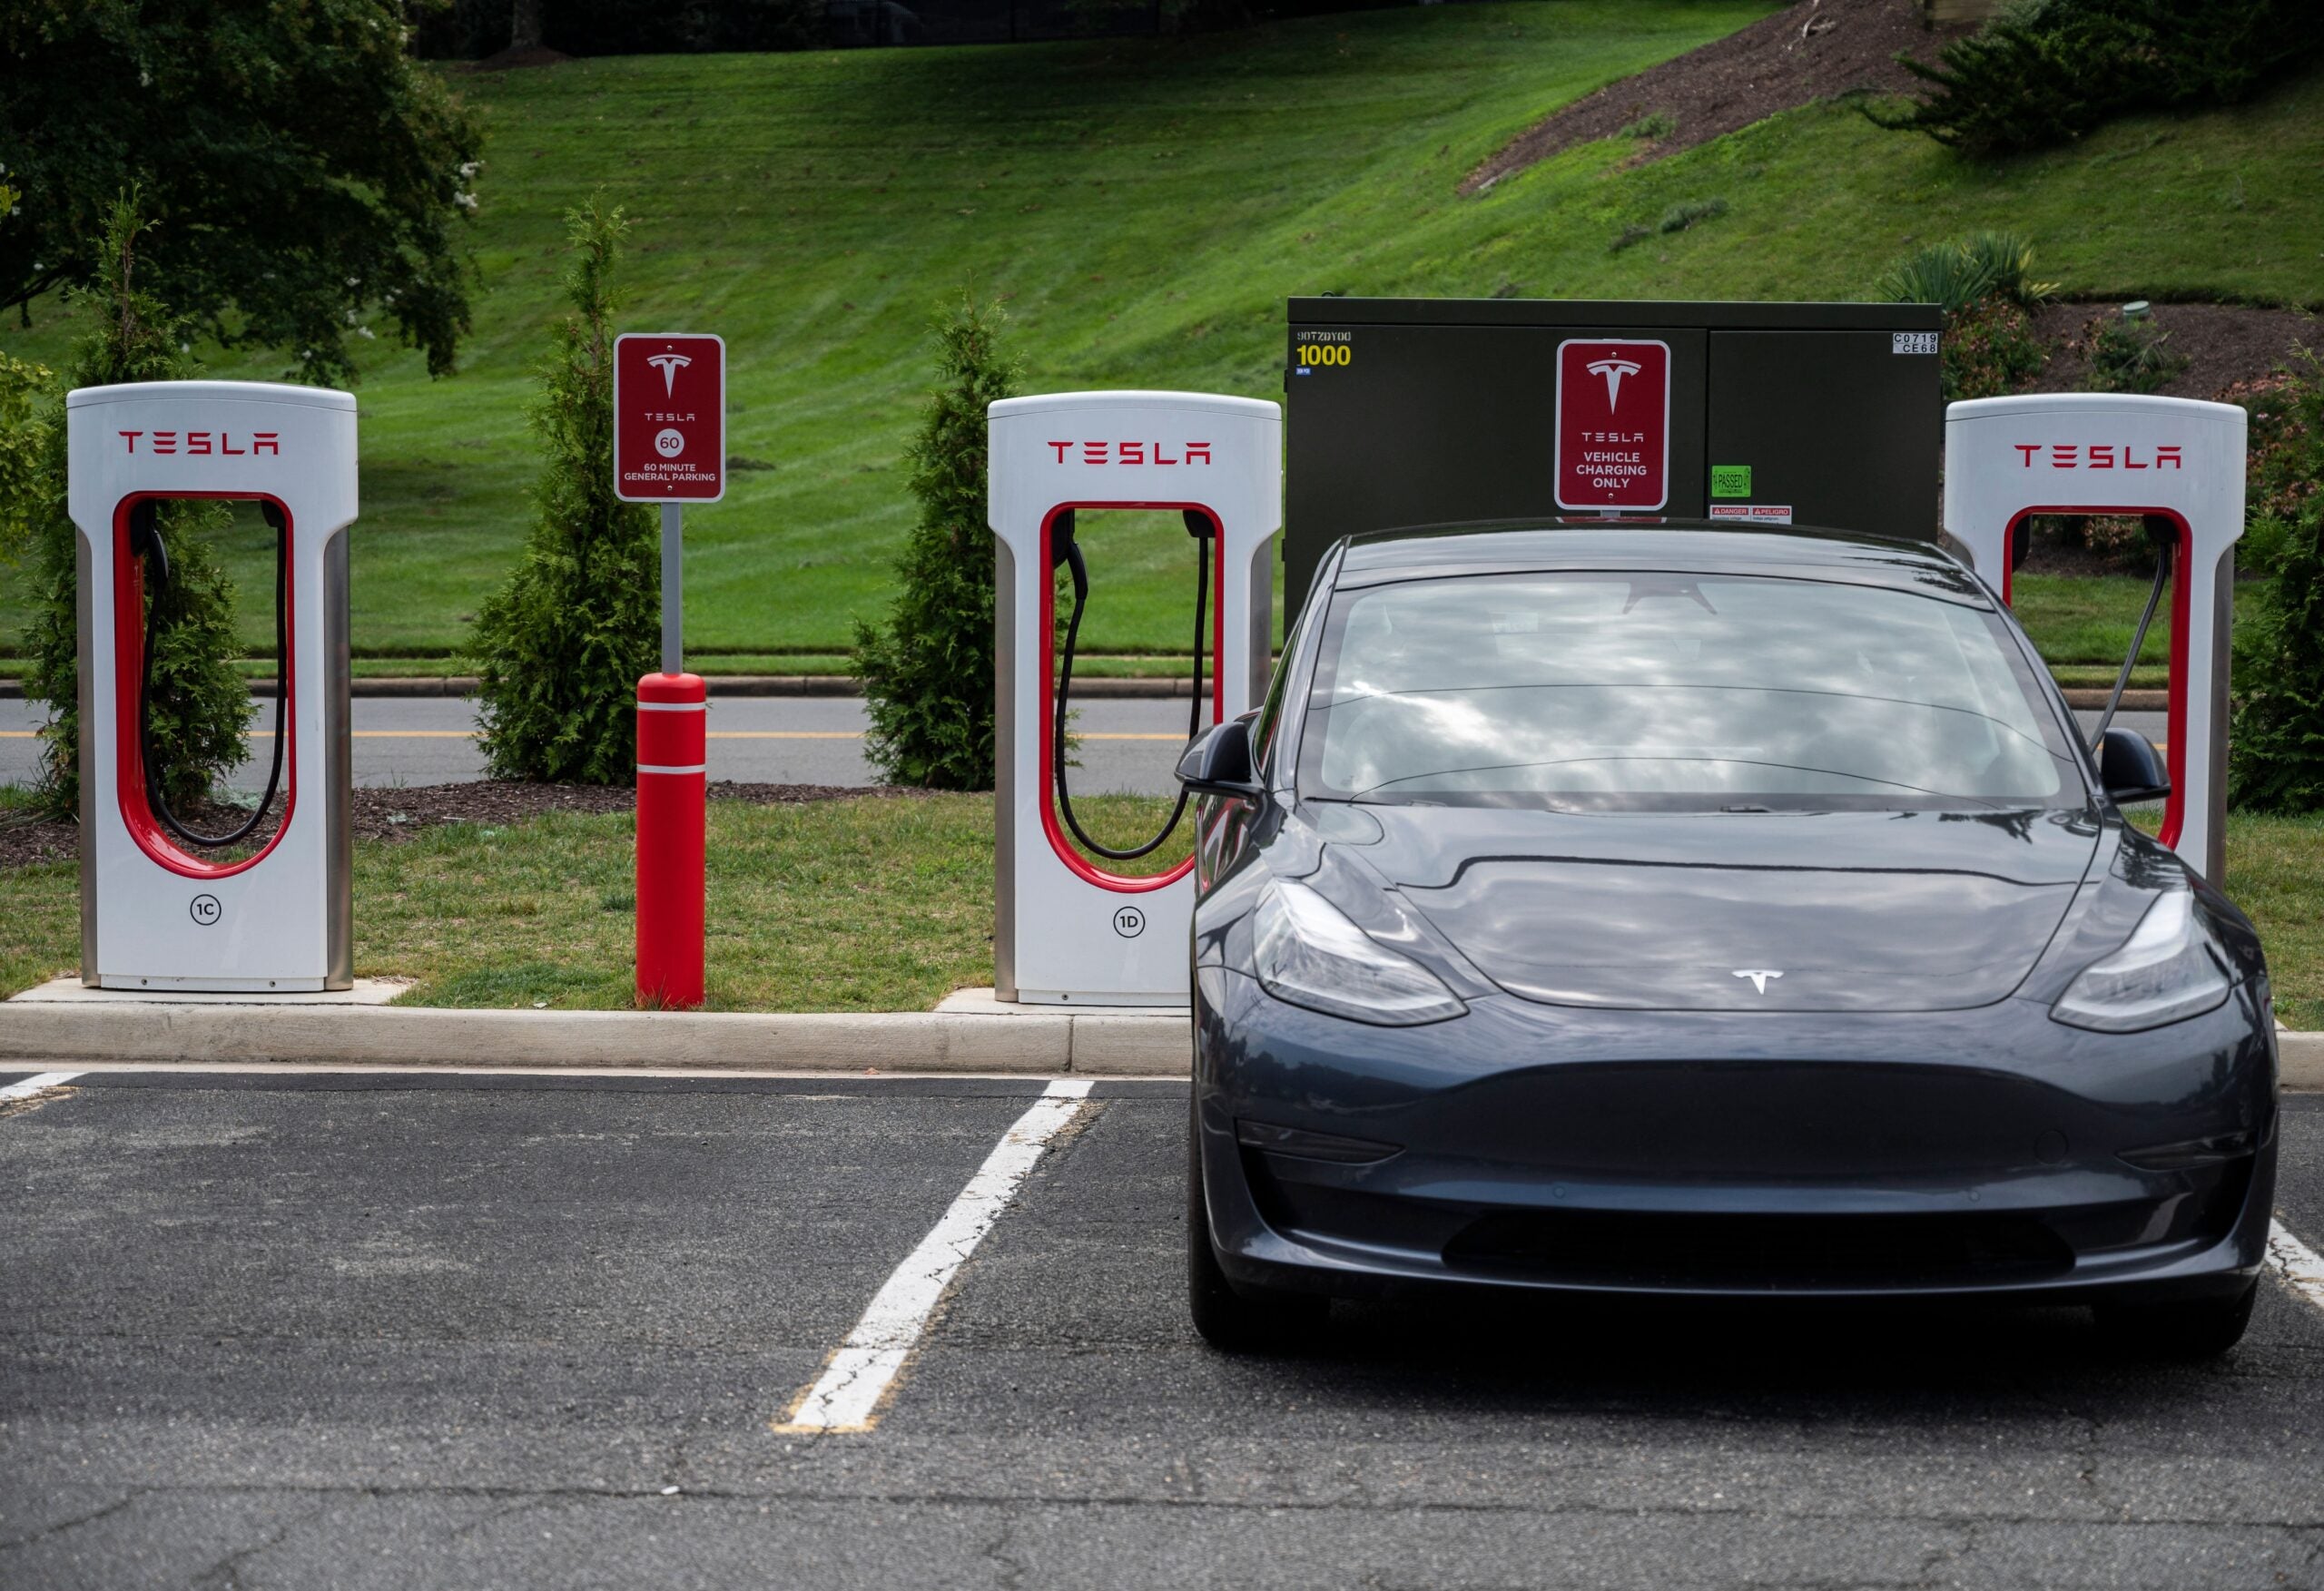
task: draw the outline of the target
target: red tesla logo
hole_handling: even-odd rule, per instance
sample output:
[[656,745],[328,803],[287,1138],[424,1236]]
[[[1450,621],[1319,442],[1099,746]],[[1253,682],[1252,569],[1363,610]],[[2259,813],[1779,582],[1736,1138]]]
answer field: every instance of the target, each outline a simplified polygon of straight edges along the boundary
[[136,454],[140,437],[147,439],[147,453],[157,455],[214,456],[280,455],[279,432],[254,432],[246,434],[247,447],[236,447],[232,434],[227,431],[122,430],[117,434],[124,439],[127,453]]
[[2021,454],[2021,467],[2033,468],[2039,455],[2046,466],[2060,469],[2111,469],[2118,467],[2132,470],[2153,468],[2183,469],[2181,447],[2153,445],[2142,458],[2136,445],[2014,444],[2014,448]]
[[1173,456],[1171,444],[1160,442],[1050,441],[1047,444],[1055,451],[1055,462],[1068,463],[1068,455],[1078,451],[1079,463],[1090,465],[1140,465],[1174,466],[1181,464],[1212,464],[1212,444],[1206,441],[1183,443],[1180,454]]

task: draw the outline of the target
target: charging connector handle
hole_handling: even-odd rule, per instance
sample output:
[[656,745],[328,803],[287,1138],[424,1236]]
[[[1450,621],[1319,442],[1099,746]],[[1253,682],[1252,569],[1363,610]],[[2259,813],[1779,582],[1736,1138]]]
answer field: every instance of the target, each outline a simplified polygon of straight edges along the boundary
[[2091,745],[2093,751],[2100,750],[2129,683],[2172,568],[2177,543],[2176,527],[2167,520],[2149,516],[2144,527],[2156,545],[2157,557],[2155,575],[2132,643],[2093,735]]
[[271,767],[264,793],[249,818],[226,835],[202,834],[188,827],[171,809],[158,770],[151,722],[159,602],[170,584],[172,573],[157,521],[157,502],[148,499],[132,507],[129,543],[132,555],[145,559],[153,595],[144,616],[138,703],[140,751],[149,808],[172,837],[197,848],[216,849],[232,846],[249,838],[261,824],[279,791],[285,761],[286,712],[290,660],[288,652],[288,601],[289,537],[287,522],[274,503],[261,504],[262,514],[278,537],[276,602],[277,679]]
[[[1072,673],[1089,584],[1086,562],[1075,535],[1073,510],[1061,511],[1051,527],[1052,570],[1059,561],[1068,565],[1073,587],[1073,604],[1059,656],[1059,671],[1052,717],[1053,780],[1059,813],[1071,835],[1090,852],[1108,859],[1130,860],[1147,855],[1166,842],[1177,828],[1188,804],[1188,792],[1182,784],[1168,820],[1152,838],[1130,850],[1109,847],[1092,838],[1078,822],[1072,807],[1068,778],[1068,723]],[[1207,516],[1192,509],[1183,511],[1184,523],[1197,545],[1192,692],[1188,742],[1201,734],[1204,702],[1204,649],[1214,527]]]

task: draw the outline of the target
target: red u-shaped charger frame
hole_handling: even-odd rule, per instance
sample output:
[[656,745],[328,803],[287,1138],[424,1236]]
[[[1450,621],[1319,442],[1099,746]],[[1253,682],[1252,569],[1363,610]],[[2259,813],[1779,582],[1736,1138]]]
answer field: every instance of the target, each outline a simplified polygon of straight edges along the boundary
[[1059,515],[1075,510],[1134,510],[1199,512],[1214,527],[1209,549],[1212,616],[1211,701],[1214,723],[1223,720],[1224,605],[1225,538],[1223,519],[1209,505],[1189,501],[1074,501],[1053,505],[1042,520],[1039,542],[1041,582],[1039,668],[1040,698],[1039,770],[1042,826],[1053,852],[1069,870],[1088,883],[1123,894],[1138,894],[1164,889],[1190,874],[1196,859],[1191,855],[1166,873],[1145,877],[1126,877],[1103,870],[1075,850],[1058,819],[1055,779],[1055,713],[1056,584],[1052,536]]
[[[296,569],[290,561],[295,527],[289,507],[280,497],[262,492],[174,490],[135,492],[119,499],[113,517],[113,573],[116,796],[124,828],[141,850],[160,867],[192,879],[218,879],[247,871],[263,861],[289,832],[297,800],[296,683]],[[278,680],[284,695],[281,732],[290,738],[282,750],[288,771],[282,815],[267,843],[251,857],[231,863],[211,863],[186,852],[172,840],[151,809],[143,759],[138,698],[143,683],[144,600],[143,561],[130,551],[130,512],[139,502],[188,499],[251,501],[271,504],[283,517],[281,557],[287,562],[281,594],[286,655],[278,660]]]
[[2164,846],[2176,850],[2183,830],[2185,794],[2186,699],[2188,685],[2188,639],[2191,624],[2191,583],[2189,575],[2195,554],[2191,526],[2183,515],[2173,508],[2106,506],[2038,505],[2021,508],[2013,515],[2004,532],[2001,592],[2004,604],[2013,605],[2013,549],[2019,528],[2030,517],[2039,515],[2120,517],[2128,516],[2156,516],[2169,520],[2177,529],[2178,542],[2171,580],[2171,633],[2167,687],[2168,740],[2164,754],[2171,784],[2158,838]]

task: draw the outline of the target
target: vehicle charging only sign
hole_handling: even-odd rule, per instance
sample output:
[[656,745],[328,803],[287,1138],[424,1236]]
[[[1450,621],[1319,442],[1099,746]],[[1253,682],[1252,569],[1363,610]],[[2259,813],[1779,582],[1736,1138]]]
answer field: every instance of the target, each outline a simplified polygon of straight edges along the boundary
[[614,388],[615,486],[620,500],[648,502],[716,502],[723,497],[724,467],[724,364],[723,339],[710,334],[632,334],[616,339]]
[[1570,339],[1558,346],[1555,418],[1555,496],[1559,508],[1586,511],[1655,511],[1668,503],[1670,384],[1670,349],[1665,341],[1636,339]]

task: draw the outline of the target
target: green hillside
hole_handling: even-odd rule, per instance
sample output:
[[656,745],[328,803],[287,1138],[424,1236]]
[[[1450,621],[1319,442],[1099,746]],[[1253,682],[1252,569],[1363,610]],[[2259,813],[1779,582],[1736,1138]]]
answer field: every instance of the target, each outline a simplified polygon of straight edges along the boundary
[[[629,327],[717,329],[731,348],[732,451],[773,466],[736,476],[725,504],[689,515],[689,641],[706,649],[831,651],[882,603],[890,560],[911,513],[898,458],[913,426],[931,309],[963,287],[1007,299],[1029,390],[1108,385],[1196,387],[1266,396],[1278,391],[1283,299],[1295,292],[1803,298],[1860,296],[1878,266],[1914,241],[1989,225],[2025,231],[2069,293],[2324,302],[2324,76],[2310,76],[2231,113],[2112,126],[2070,150],[1981,169],[1834,104],[1800,111],[1656,164],[1630,169],[1620,142],[1571,151],[1471,201],[1453,192],[1461,174],[1541,113],[1590,89],[1730,31],[1772,8],[1762,0],[1537,2],[1368,12],[1208,37],[969,49],[596,60],[462,81],[492,129],[475,233],[483,273],[476,331],[456,378],[430,383],[416,358],[379,345],[363,379],[364,515],[355,540],[356,643],[373,653],[448,650],[521,538],[533,458],[521,419],[560,267],[561,211],[602,184],[636,216]],[[1157,545],[1140,584],[1090,617],[1096,650],[1179,647],[1183,548]],[[1724,218],[1615,254],[1611,238],[1680,200],[1723,198]],[[51,312],[0,347],[56,361],[74,318]],[[245,591],[269,582],[255,531],[233,554]],[[274,376],[271,360],[216,363],[219,375]]]

